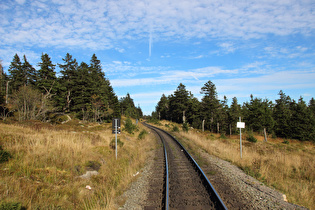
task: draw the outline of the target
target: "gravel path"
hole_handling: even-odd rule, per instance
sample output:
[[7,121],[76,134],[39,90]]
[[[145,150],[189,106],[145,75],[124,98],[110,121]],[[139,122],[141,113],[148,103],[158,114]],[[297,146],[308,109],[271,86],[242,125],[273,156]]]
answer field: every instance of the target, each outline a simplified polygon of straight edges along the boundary
[[[266,186],[252,177],[249,176],[237,167],[228,162],[208,154],[200,149],[199,153],[201,157],[206,163],[201,167],[227,207],[229,209],[307,209],[284,201],[284,195],[273,189]],[[149,183],[155,163],[157,153],[155,150],[148,159],[146,166],[141,170],[135,182],[132,183],[130,187],[119,199],[121,201],[125,201],[123,206],[116,207],[121,210],[126,209],[145,209]]]

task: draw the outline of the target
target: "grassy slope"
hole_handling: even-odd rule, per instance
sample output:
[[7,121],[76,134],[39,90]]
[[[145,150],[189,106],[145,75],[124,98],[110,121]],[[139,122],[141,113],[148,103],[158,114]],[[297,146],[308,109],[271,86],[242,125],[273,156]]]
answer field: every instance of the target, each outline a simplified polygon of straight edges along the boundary
[[[37,122],[26,123],[18,125],[0,124],[0,144],[4,150],[9,152],[13,157],[7,162],[0,163],[0,203],[18,202],[29,209],[52,209],[56,208],[67,209],[109,209],[113,208],[114,203],[113,199],[123,191],[134,178],[132,175],[138,171],[144,165],[147,154],[154,146],[154,141],[147,134],[144,139],[140,140],[137,138],[140,131],[144,128],[140,125],[140,130],[133,135],[124,133],[119,136],[120,140],[124,143],[123,147],[118,149],[118,160],[115,159],[115,152],[109,145],[114,136],[111,132],[111,124],[86,124],[73,120],[66,124],[57,126],[53,126]],[[88,180],[78,177],[85,173],[88,168],[98,169],[99,174]],[[86,189],[87,185],[91,186],[91,190]]]

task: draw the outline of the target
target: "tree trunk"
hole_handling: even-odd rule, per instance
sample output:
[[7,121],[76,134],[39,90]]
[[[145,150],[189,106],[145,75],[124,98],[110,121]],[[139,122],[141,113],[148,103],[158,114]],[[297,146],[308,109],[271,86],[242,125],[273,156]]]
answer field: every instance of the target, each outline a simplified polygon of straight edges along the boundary
[[11,81],[7,81],[6,88],[6,104],[8,104],[8,96],[9,82]]
[[220,131],[220,123],[217,123],[217,133],[221,132]]
[[264,128],[264,142],[267,142],[267,137],[266,128]]

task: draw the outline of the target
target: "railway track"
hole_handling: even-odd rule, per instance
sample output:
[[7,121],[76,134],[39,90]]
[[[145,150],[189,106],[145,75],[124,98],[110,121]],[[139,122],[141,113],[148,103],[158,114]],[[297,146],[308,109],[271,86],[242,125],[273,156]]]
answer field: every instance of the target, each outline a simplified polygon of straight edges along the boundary
[[151,179],[147,203],[144,209],[227,209],[223,202],[209,181],[204,173],[195,161],[181,144],[171,135],[165,131],[156,127],[146,124],[145,125],[154,131],[161,140],[161,146],[158,152],[158,156],[156,160],[156,164],[154,168],[153,176]]

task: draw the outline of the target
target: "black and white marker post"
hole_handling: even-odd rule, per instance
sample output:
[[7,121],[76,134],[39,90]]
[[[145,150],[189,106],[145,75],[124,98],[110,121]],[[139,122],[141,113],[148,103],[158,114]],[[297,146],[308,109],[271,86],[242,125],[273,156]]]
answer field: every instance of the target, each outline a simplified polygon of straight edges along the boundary
[[118,118],[114,118],[112,122],[112,128],[113,128],[112,132],[115,133],[115,149],[116,161],[117,159],[117,133],[120,133],[120,119]]

